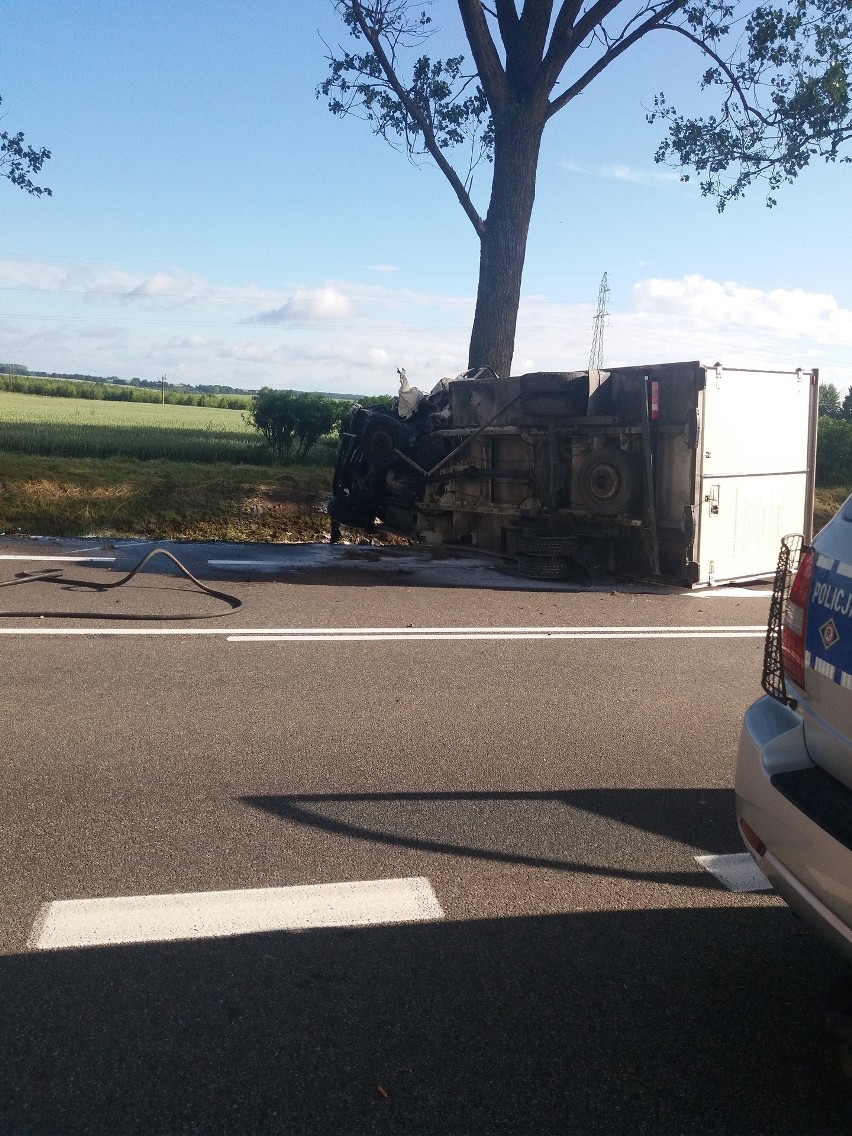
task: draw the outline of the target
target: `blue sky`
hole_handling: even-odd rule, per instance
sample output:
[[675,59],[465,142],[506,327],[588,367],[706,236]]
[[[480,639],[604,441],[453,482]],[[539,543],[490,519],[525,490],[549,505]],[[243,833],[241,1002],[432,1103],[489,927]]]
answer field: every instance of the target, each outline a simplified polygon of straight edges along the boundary
[[[439,173],[425,162],[418,167],[371,135],[364,122],[335,119],[314,91],[326,74],[325,45],[347,37],[328,0],[0,0],[0,91],[5,130],[24,130],[30,143],[53,150],[42,179],[54,195],[35,200],[0,180],[0,360],[45,370],[240,386],[373,393],[395,390],[398,365],[423,389],[465,368],[478,262],[477,237]],[[760,185],[720,216],[711,202],[652,160],[661,132],[644,120],[656,92],[692,99],[702,65],[683,45],[661,35],[628,54],[547,126],[526,266],[514,370],[573,369],[587,365],[599,282],[606,270],[611,290],[603,360],[610,365],[693,359],[743,366],[820,366],[823,379],[844,389],[852,383],[852,231],[846,218],[852,169],[814,165],[767,210]],[[454,0],[435,0],[431,14],[443,28],[439,45],[462,49]],[[474,186],[484,209],[486,171]]]

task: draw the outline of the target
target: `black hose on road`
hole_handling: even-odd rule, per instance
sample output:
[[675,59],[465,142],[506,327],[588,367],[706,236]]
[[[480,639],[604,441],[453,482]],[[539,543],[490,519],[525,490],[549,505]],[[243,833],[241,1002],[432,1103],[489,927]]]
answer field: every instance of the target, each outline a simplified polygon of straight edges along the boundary
[[115,619],[139,621],[206,619],[220,617],[239,610],[243,605],[241,600],[231,594],[208,587],[200,581],[170,552],[162,548],[155,548],[147,553],[139,563],[126,575],[119,580],[108,583],[98,583],[64,578],[64,569],[46,569],[36,572],[18,572],[15,579],[0,583],[0,588],[37,582],[60,583],[70,587],[79,587],[101,592],[120,587],[129,582],[154,556],[161,555],[172,561],[182,574],[202,591],[227,605],[228,611],[215,611],[212,615],[198,614],[125,614],[109,612],[84,613],[63,611],[34,611],[0,612],[0,618],[64,618],[87,619]]

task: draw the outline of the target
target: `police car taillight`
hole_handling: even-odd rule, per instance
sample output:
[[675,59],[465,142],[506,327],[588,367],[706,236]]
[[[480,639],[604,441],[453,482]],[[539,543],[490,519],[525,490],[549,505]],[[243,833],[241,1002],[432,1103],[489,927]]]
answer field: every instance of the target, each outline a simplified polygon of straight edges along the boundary
[[805,663],[805,638],[807,627],[807,607],[810,593],[815,557],[814,549],[806,549],[803,554],[786,605],[782,633],[782,660],[785,676],[804,689],[805,683],[804,673]]

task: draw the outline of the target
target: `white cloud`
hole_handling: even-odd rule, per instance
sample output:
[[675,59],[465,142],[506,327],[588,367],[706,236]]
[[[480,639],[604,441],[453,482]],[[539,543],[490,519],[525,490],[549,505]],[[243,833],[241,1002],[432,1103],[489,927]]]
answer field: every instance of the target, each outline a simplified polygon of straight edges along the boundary
[[558,163],[559,167],[567,172],[593,177],[604,180],[613,180],[644,185],[658,185],[680,183],[680,175],[675,171],[663,167],[638,169],[623,163],[617,163],[600,166],[584,166],[568,160]]
[[214,284],[197,274],[183,271],[147,273],[120,268],[98,262],[62,263],[39,261],[0,260],[0,289],[66,297],[70,302],[75,296],[90,303],[134,303],[146,308],[171,309],[191,306],[200,311],[212,312],[228,307],[256,310],[258,304],[281,303],[286,297],[282,292],[253,286],[226,286]]
[[832,294],[808,293],[800,289],[775,289],[767,291],[748,287],[734,282],[717,282],[698,275],[689,275],[679,279],[650,279],[638,282],[633,288],[633,304],[640,310],[679,317],[723,328],[743,328],[758,329],[786,341],[797,339],[852,347],[852,311],[840,308]]
[[259,313],[246,319],[244,323],[280,325],[318,321],[326,322],[342,320],[351,317],[352,305],[349,299],[338,289],[331,284],[319,289],[299,289],[292,296],[279,306]]
[[[0,357],[41,370],[154,378],[166,372],[171,381],[367,393],[395,391],[397,367],[405,367],[412,382],[428,391],[441,376],[457,374],[466,367],[474,297],[338,280],[315,286],[302,282],[277,290],[213,283],[182,269],[137,274],[120,266],[0,261],[0,286],[10,287],[9,302],[22,314],[0,319]],[[852,313],[829,294],[792,289],[760,289],[739,281],[715,281],[697,274],[678,278],[647,277],[634,283],[629,306],[614,306],[604,336],[604,365],[656,363],[680,359],[721,360],[728,366],[821,366],[825,379],[842,388],[852,384]],[[543,294],[526,294],[520,306],[514,371],[571,370],[586,367],[592,340],[594,303],[553,302]]]

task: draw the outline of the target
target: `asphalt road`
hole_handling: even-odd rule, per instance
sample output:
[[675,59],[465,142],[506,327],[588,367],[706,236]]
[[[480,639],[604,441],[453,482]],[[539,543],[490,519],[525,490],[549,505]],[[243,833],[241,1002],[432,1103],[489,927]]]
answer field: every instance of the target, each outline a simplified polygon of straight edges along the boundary
[[[147,573],[112,591],[82,591],[61,581],[112,582],[140,550],[2,542],[1,555],[116,555],[100,564],[0,561],[0,584],[23,568],[64,567],[63,579],[1,590],[3,808],[0,817],[0,1133],[414,1133],[728,1134],[740,1136],[848,1133],[852,1087],[834,1059],[823,1021],[852,995],[849,969],[812,936],[798,934],[788,910],[771,895],[730,893],[695,863],[695,855],[743,852],[733,821],[732,768],[742,711],[758,695],[766,596],[761,590],[698,596],[657,588],[529,589],[503,570],[452,564],[453,571],[367,550],[338,550],[335,558],[249,566],[245,549],[182,549],[195,575],[243,600],[237,613],[173,574]],[[54,901],[414,878],[429,880],[444,917],[432,921],[47,950],[33,942],[40,911]]]

